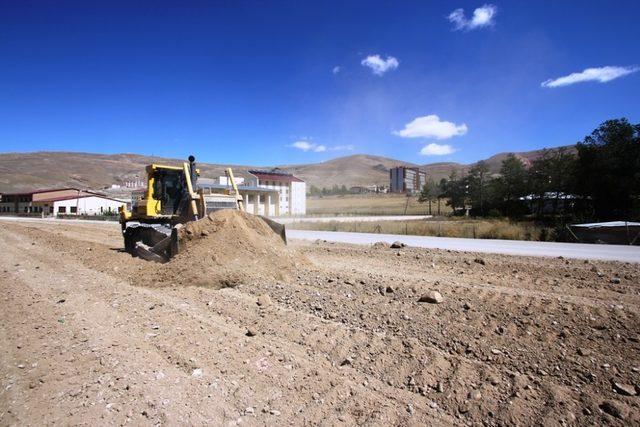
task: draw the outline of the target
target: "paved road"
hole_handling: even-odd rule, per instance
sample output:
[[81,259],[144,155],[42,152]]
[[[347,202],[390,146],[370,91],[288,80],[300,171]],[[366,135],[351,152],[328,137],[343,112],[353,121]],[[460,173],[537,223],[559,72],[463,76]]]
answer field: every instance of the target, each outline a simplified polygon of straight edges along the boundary
[[[389,243],[400,241],[410,246],[416,247],[462,251],[544,257],[555,257],[562,256],[566,258],[605,260],[640,263],[640,246],[582,244],[574,243],[539,242],[504,240],[454,238],[440,237],[413,236],[386,234],[298,230],[287,230],[288,239],[315,240],[319,239],[335,242],[367,245],[382,241]],[[0,216],[0,220],[34,222],[47,222],[68,223],[73,222],[81,224],[89,223],[115,227],[119,226],[117,222],[85,220],[69,220],[47,219],[15,217],[4,217]]]
[[286,224],[306,222],[365,222],[388,221],[422,220],[432,217],[429,215],[394,215],[392,216],[340,216],[318,217],[277,217],[271,218],[282,224]]
[[640,246],[606,245],[523,241],[457,238],[397,235],[387,234],[297,230],[287,230],[287,236],[292,239],[315,240],[320,239],[335,242],[358,244],[371,244],[382,241],[388,243],[399,241],[411,246],[416,247],[487,253],[547,257],[558,257],[600,260],[610,260],[640,263]]

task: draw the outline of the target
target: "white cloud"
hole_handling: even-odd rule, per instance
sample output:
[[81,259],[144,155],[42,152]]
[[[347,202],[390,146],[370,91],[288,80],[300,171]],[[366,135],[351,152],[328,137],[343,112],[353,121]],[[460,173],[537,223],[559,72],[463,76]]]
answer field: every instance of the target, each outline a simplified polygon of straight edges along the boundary
[[329,146],[318,144],[305,140],[299,140],[287,146],[290,147],[295,148],[305,152],[314,152],[318,153],[330,151],[351,151],[355,149],[355,145],[343,145]]
[[371,68],[372,72],[377,75],[381,76],[388,71],[396,69],[399,65],[399,61],[395,57],[391,56],[387,56],[386,60],[381,57],[381,56],[377,54],[375,55],[370,55],[361,61],[361,65]]
[[466,134],[468,129],[465,123],[458,125],[454,123],[446,121],[441,121],[437,115],[426,115],[428,116],[418,117],[409,123],[405,125],[404,129],[392,132],[400,137],[411,138],[422,137],[433,138],[441,140],[450,138],[454,136],[460,136]]
[[577,83],[591,81],[597,81],[601,83],[605,83],[618,78],[635,72],[640,71],[640,67],[608,66],[595,68],[588,68],[580,72],[571,73],[571,74],[554,79],[547,80],[541,83],[541,87],[559,87],[571,85]]
[[457,9],[450,13],[448,20],[454,24],[454,30],[463,30],[467,31],[489,26],[492,26],[494,23],[493,19],[497,13],[497,6],[490,4],[486,4],[483,6],[475,9],[471,20],[467,19],[462,8]]
[[452,154],[456,151],[451,145],[443,144],[430,143],[421,149],[420,154],[427,156],[436,156]]
[[317,152],[322,152],[326,151],[326,146],[322,145],[318,145],[318,144],[303,140],[299,140],[288,146],[295,148],[296,148],[305,152],[310,152],[308,151]]
[[353,151],[355,148],[355,146],[351,144],[347,144],[349,145],[340,145],[334,146],[329,148],[330,151]]
[[332,72],[334,75],[339,73],[342,69],[342,67],[340,66],[335,66],[334,68],[333,66]]

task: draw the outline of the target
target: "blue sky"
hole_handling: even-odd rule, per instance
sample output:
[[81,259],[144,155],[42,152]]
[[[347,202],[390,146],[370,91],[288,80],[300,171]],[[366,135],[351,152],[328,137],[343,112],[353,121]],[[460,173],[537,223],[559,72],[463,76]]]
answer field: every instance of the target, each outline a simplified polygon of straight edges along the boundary
[[638,1],[498,1],[487,3],[475,1],[384,2],[232,1],[58,1],[0,0],[0,151],[64,150],[109,153],[130,152],[183,158],[192,153],[202,161],[260,165],[316,162],[348,154],[369,153],[421,163],[444,161],[470,162],[504,151],[518,151],[575,143],[608,118],[624,117],[640,122],[640,34]]

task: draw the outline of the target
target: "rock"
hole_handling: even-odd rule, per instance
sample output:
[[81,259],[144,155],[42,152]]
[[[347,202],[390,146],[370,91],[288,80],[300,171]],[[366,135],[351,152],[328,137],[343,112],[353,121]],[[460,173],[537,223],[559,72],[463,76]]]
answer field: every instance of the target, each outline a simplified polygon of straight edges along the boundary
[[255,411],[253,407],[247,407],[244,412],[246,415],[250,415],[254,414]]
[[407,245],[399,241],[394,241],[390,246],[390,247],[396,249],[403,248]]
[[494,355],[498,355],[502,354],[502,351],[498,349],[491,349],[491,353]]
[[203,373],[203,370],[201,368],[197,368],[192,371],[192,376],[197,378],[202,377]]
[[393,293],[394,291],[393,287],[389,286],[387,286],[385,290],[387,294],[388,293]]
[[16,366],[20,369],[24,369],[25,367],[25,365],[23,364],[19,364]]
[[637,395],[636,389],[633,385],[615,382],[612,383],[612,384],[615,391],[619,394],[627,396],[633,396]]
[[268,294],[263,294],[259,296],[257,300],[257,305],[260,306],[267,306],[271,305],[272,301]]
[[62,298],[58,300],[57,303],[60,304],[64,303],[66,300],[67,299]]
[[583,356],[589,356],[591,353],[592,352],[588,349],[584,348],[578,348],[577,351],[578,355]]
[[444,300],[442,296],[439,292],[435,291],[429,291],[429,292],[423,295],[419,298],[418,302],[425,302],[435,304],[439,304],[443,302]]
[[273,409],[271,411],[270,409],[270,414],[276,416],[280,416],[281,414],[281,412],[277,410]]
[[476,390],[473,390],[468,393],[468,398],[471,400],[480,400],[482,396],[480,391]]
[[350,357],[346,357],[340,364],[340,366],[351,366],[352,364],[352,359]]
[[618,277],[614,277],[611,279],[611,283],[614,284],[619,284],[621,283],[621,279]]
[[484,259],[478,257],[474,259],[474,262],[482,265],[486,265],[486,264],[484,260]]
[[253,337],[253,336],[257,335],[257,331],[254,328],[250,327],[249,327],[246,332],[245,335],[249,337]]
[[468,413],[470,409],[468,404],[463,404],[458,407],[458,411],[462,414],[464,414]]
[[204,237],[208,236],[209,234],[209,232],[205,230],[204,229],[201,233],[201,236]]
[[442,383],[443,382],[438,382],[436,386],[436,389],[438,393],[443,393],[444,391],[444,387]]
[[611,401],[605,401],[599,406],[602,411],[612,416],[620,419],[624,419],[624,415],[623,415],[622,411],[618,405]]
[[464,310],[469,310],[471,309],[471,305],[468,303],[464,303],[463,306],[462,306]]

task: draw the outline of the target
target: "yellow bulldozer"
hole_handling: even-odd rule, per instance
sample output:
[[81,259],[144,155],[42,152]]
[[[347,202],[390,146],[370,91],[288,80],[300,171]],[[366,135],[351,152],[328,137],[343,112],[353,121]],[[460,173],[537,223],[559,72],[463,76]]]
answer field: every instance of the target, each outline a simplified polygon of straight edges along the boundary
[[[179,230],[186,223],[200,220],[213,211],[220,209],[236,209],[244,211],[243,199],[239,192],[231,168],[225,170],[231,187],[222,194],[207,194],[197,186],[199,171],[196,167],[194,156],[189,156],[188,161],[179,166],[170,166],[154,164],[146,166],[147,180],[147,187],[143,196],[132,201],[131,212],[125,206],[121,206],[119,211],[125,251],[150,261],[166,262],[180,252]],[[268,218],[260,216],[282,240],[286,243],[286,231],[284,226]]]

